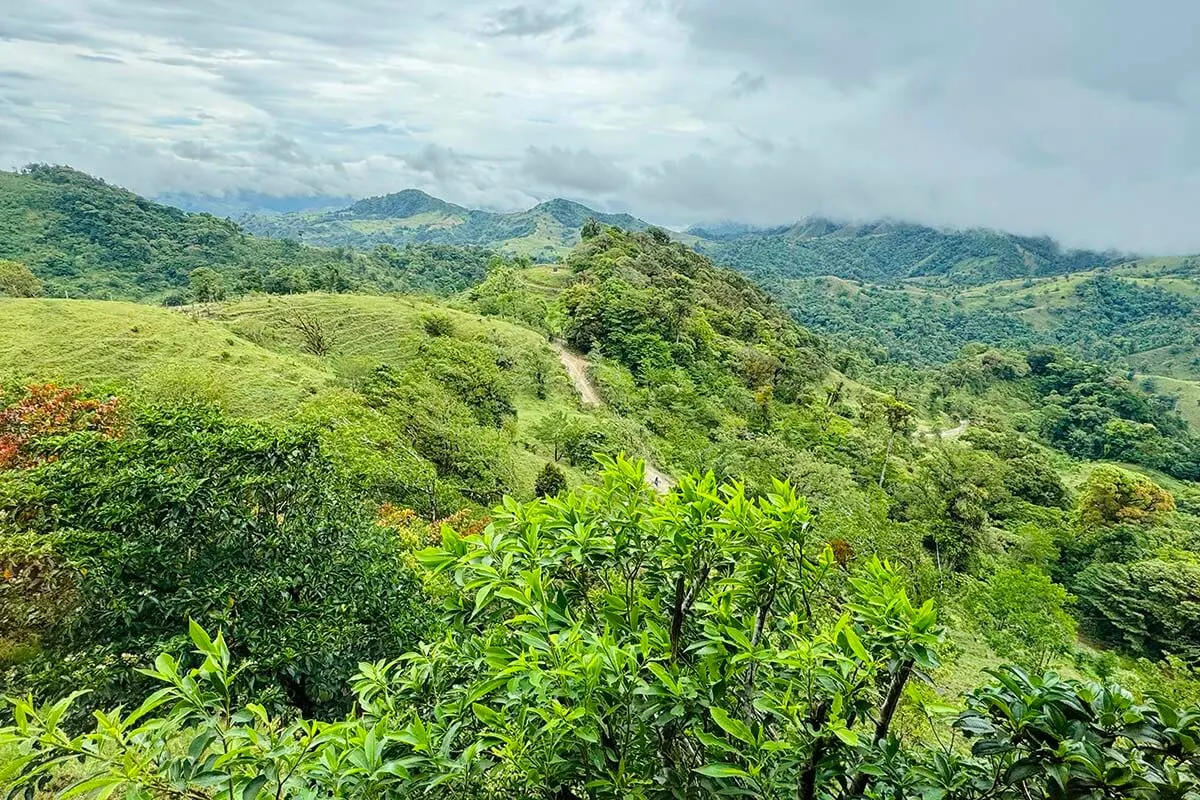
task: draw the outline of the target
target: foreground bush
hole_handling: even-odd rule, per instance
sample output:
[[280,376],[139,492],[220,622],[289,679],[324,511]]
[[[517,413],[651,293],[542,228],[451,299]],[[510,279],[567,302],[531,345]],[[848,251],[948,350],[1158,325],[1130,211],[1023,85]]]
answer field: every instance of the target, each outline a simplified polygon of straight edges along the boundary
[[188,671],[166,655],[147,674],[166,685],[132,713],[99,714],[95,731],[75,738],[58,727],[72,700],[38,708],[27,699],[14,702],[16,726],[0,733],[0,745],[17,753],[6,773],[14,790],[37,786],[70,765],[78,780],[61,793],[149,797],[316,798],[653,798],[747,796],[767,798],[1194,798],[1200,790],[1200,714],[1154,700],[1142,706],[1123,690],[1005,669],[973,694],[954,723],[955,738],[934,747],[904,740],[891,723],[908,683],[928,680],[941,637],[931,604],[913,605],[890,567],[874,560],[846,573],[810,532],[805,504],[781,483],[770,497],[752,502],[737,485],[717,486],[713,479],[685,479],[672,497],[657,503],[642,480],[642,464],[609,463],[602,487],[524,505],[508,500],[485,531],[464,537],[446,530],[441,546],[420,555],[432,569],[452,579],[446,637],[390,662],[363,665],[354,682],[359,711],[341,722],[280,721],[258,706],[233,704],[238,677],[223,635],[212,639],[195,623],[190,633],[204,664]]
[[28,469],[0,470],[0,521],[17,529],[20,553],[0,541],[0,562],[9,578],[0,584],[0,602],[9,588],[70,596],[70,606],[39,617],[40,655],[9,672],[10,686],[65,692],[78,687],[94,691],[90,703],[136,702],[147,689],[133,667],[150,663],[163,648],[181,652],[187,642],[173,646],[191,617],[223,630],[237,659],[250,667],[240,684],[241,694],[280,708],[295,707],[307,714],[343,714],[351,702],[347,684],[361,658],[382,658],[413,646],[430,620],[418,581],[402,563],[403,551],[393,534],[373,524],[373,511],[322,454],[316,434],[230,421],[211,411],[167,409],[143,412],[128,435],[114,438],[77,438],[60,443],[53,461]]

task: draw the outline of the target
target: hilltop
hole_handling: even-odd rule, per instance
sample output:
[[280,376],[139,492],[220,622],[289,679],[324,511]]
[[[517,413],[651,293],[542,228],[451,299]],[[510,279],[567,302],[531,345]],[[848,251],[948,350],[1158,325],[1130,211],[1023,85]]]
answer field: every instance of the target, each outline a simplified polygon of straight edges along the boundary
[[970,286],[1006,279],[1055,275],[1105,266],[1124,260],[1118,254],[1064,249],[1050,238],[1021,236],[992,230],[943,230],[905,222],[883,221],[847,223],[812,216],[789,226],[763,230],[727,225],[690,230],[702,238],[697,247],[718,262],[739,269],[763,284],[803,277],[830,276],[861,281],[885,283],[916,279],[927,284]]
[[[34,272],[46,296],[149,301],[176,304],[256,291],[284,294],[314,290],[383,292],[394,291],[454,292],[482,279],[490,252],[479,248],[449,248],[434,244],[389,248],[369,255],[253,236],[231,221],[156,203],[69,167],[34,165],[18,172],[0,172],[0,259],[21,262]],[[193,287],[191,275],[199,269],[205,277]]]
[[488,247],[512,255],[521,255],[542,261],[555,260],[579,242],[579,230],[587,219],[631,230],[645,230],[650,224],[627,214],[606,214],[569,200],[553,199],[522,212],[502,213],[470,209],[447,202],[413,188],[396,193],[365,199],[337,211],[278,214],[254,214],[241,217],[240,222],[248,231],[268,237],[297,239],[312,244],[370,249],[379,245],[403,246],[407,244],[430,242]]

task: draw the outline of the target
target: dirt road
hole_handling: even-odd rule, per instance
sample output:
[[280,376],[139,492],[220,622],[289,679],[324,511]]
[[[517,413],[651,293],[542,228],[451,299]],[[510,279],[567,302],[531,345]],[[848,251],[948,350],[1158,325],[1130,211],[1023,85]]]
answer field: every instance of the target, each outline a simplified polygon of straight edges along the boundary
[[[581,400],[583,405],[593,407],[602,405],[602,401],[588,373],[588,362],[583,356],[568,349],[560,343],[554,342],[552,346],[556,352]],[[676,484],[673,480],[647,461],[645,467],[645,480],[658,494],[666,494]]]

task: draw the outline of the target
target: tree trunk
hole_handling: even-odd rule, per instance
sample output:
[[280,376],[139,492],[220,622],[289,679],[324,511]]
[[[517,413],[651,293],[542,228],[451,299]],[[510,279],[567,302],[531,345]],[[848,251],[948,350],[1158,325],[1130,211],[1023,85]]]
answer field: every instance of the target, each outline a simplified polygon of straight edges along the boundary
[[881,489],[883,488],[885,479],[887,466],[889,461],[895,436],[895,432],[892,432],[888,440],[885,456],[881,470],[878,484]]
[[[873,744],[877,746],[887,735],[899,702],[906,684],[912,673],[914,666],[914,661],[910,659],[904,663],[894,678],[886,696],[884,705],[879,718],[873,740]],[[851,789],[850,797],[860,797],[866,789],[870,776],[860,770]]]

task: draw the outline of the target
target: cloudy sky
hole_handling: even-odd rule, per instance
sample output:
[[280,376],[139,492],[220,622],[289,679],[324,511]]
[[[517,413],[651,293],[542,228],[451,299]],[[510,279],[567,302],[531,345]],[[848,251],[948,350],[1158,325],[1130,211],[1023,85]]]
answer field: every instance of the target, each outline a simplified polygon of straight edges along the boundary
[[672,225],[728,219],[772,225],[815,213],[844,218],[892,217],[951,226],[985,226],[1058,236],[1069,243],[1152,252],[1200,251],[1200,4],[1191,0],[608,0],[602,2],[475,0],[0,0],[0,168],[36,161],[68,163],[143,193],[183,192],[366,196],[414,186],[462,204],[508,211],[560,195]]

